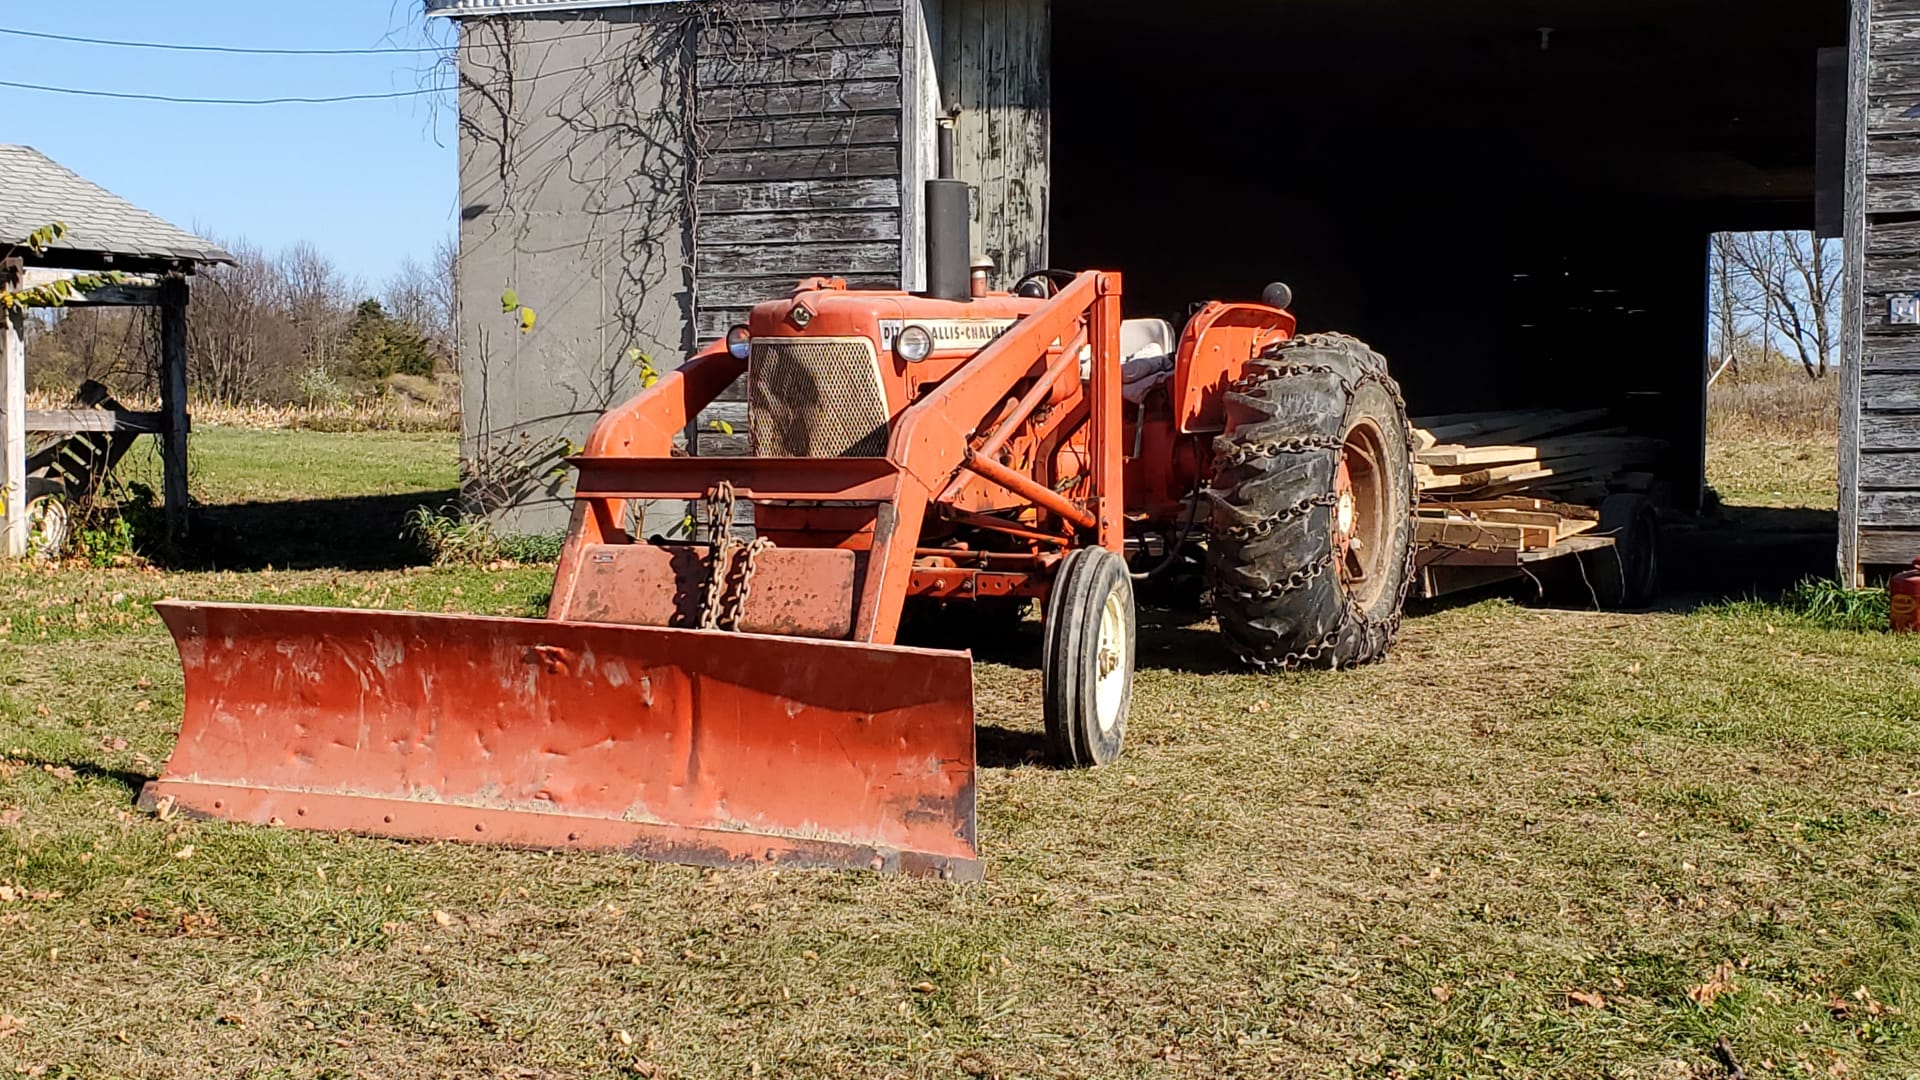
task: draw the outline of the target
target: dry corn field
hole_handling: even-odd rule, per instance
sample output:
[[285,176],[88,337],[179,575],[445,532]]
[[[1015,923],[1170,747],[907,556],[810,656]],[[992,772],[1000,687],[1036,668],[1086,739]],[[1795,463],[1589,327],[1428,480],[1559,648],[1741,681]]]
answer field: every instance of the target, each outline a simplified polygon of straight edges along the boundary
[[[1768,602],[1681,601],[1659,614],[1621,615],[1539,609],[1496,597],[1420,609],[1388,662],[1355,672],[1257,676],[1228,671],[1201,615],[1148,611],[1127,759],[1112,769],[1067,775],[1037,765],[1037,636],[997,644],[978,667],[984,884],[964,887],[853,874],[707,871],[631,861],[336,837],[149,817],[132,809],[133,792],[167,755],[182,702],[177,662],[148,602],[170,596],[529,614],[541,610],[549,569],[387,568],[223,571],[4,569],[0,581],[0,1068],[40,1076],[528,1077],[1239,1076],[1875,1077],[1920,1073],[1920,728],[1920,645],[1835,629]],[[232,515],[288,496],[269,475],[273,461],[307,462],[325,499],[438,499],[454,480],[451,438],[202,430],[196,484]],[[1717,471],[1730,506],[1750,497],[1819,498],[1813,462],[1800,480],[1756,485]],[[1717,470],[1780,439],[1813,445],[1820,433],[1756,432],[1715,453]]]

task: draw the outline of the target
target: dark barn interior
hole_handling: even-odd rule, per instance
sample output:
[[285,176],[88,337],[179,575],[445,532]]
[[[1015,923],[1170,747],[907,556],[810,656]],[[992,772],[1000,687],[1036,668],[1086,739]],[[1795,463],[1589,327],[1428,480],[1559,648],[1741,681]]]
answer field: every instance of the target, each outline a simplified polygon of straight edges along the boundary
[[1614,406],[1635,426],[1673,441],[1667,476],[1681,505],[1700,489],[1703,462],[1707,239],[1714,230],[1813,227],[1817,173],[1838,185],[1838,162],[1816,161],[1818,50],[1846,45],[1846,0],[1563,0],[1559,1],[1193,0],[1173,8],[1144,0],[1054,0],[1051,261],[1058,266],[1111,266],[1126,270],[1130,311],[1178,316],[1204,296],[1255,297],[1268,279],[1291,282],[1305,329],[1344,329],[1387,354],[1416,414],[1553,405]]

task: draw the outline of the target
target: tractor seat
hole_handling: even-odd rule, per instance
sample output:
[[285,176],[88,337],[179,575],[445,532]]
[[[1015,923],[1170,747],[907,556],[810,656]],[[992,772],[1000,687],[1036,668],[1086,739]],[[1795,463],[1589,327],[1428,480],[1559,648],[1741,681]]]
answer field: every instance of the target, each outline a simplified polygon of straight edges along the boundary
[[[1164,319],[1143,318],[1122,320],[1120,334],[1123,384],[1130,385],[1172,370],[1177,341],[1171,324]],[[1082,351],[1081,376],[1083,381],[1091,380],[1091,349]]]
[[1167,320],[1154,318],[1123,319],[1120,330],[1121,357],[1124,362],[1145,355],[1157,354],[1172,357],[1176,350],[1177,340],[1172,326]]

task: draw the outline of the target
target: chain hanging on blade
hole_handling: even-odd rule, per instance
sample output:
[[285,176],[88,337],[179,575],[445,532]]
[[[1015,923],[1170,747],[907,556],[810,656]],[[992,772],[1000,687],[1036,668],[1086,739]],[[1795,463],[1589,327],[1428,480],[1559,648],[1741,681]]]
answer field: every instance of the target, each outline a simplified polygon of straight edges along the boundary
[[701,629],[737,631],[751,589],[759,555],[774,546],[771,540],[759,537],[748,543],[732,536],[736,494],[730,481],[721,480],[705,496],[709,538],[712,545],[712,562],[710,578],[699,624]]

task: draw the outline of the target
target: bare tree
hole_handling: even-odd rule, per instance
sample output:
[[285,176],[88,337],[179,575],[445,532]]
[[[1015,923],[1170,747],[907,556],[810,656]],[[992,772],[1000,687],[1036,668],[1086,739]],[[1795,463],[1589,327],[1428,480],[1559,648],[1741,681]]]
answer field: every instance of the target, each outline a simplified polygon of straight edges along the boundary
[[1755,320],[1763,340],[1790,347],[1810,378],[1824,378],[1833,368],[1843,276],[1838,242],[1818,240],[1809,232],[1764,232],[1720,235],[1715,244],[1724,243],[1724,275],[1740,283],[1726,292]]
[[407,259],[385,285],[382,298],[386,310],[396,318],[411,324],[427,341],[440,360],[451,363],[455,349],[454,290],[449,252],[456,250],[450,242],[444,242],[435,249],[432,263],[425,265],[412,258]]
[[282,305],[300,334],[306,366],[331,372],[338,368],[340,343],[355,303],[363,291],[358,282],[345,278],[329,258],[308,242],[299,242],[288,249],[276,260],[282,287]]

